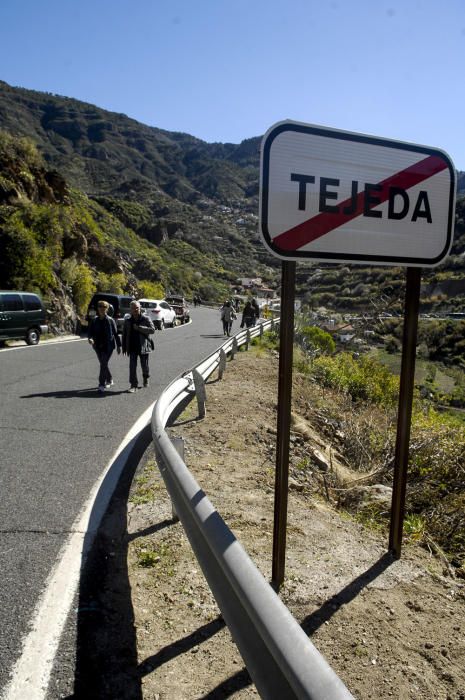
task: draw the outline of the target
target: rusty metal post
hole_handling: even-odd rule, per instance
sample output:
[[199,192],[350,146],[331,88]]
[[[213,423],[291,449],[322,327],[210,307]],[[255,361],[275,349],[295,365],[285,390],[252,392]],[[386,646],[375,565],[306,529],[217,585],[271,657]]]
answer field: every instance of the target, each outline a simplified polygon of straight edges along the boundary
[[420,294],[421,268],[407,268],[402,354],[398,411],[393,487],[389,543],[389,549],[397,559],[401,556],[403,525],[404,520],[411,421],[414,383],[419,302]]
[[284,580],[287,519],[289,459],[290,431],[292,385],[292,370],[294,323],[295,274],[296,263],[292,261],[282,261],[281,301],[280,346],[279,361],[278,398],[277,432],[274,519],[272,567],[272,584],[278,591]]

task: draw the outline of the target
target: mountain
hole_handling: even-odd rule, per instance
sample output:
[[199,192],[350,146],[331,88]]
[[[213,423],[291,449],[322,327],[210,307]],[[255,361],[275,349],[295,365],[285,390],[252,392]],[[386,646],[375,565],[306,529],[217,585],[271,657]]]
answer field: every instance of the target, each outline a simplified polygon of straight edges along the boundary
[[[262,277],[267,285],[279,289],[280,262],[265,249],[258,232],[259,137],[248,139],[239,144],[208,143],[184,133],[170,132],[139,123],[123,114],[116,114],[71,98],[12,87],[0,81],[0,128],[12,135],[31,139],[44,159],[46,169],[62,176],[70,190],[82,193],[96,211],[103,212],[122,229],[137,235],[138,247],[145,240],[157,256],[166,256],[168,265],[179,265],[175,274],[166,267],[155,270],[154,264],[141,271],[141,261],[134,263],[131,248],[125,250],[126,261],[135,277],[160,282],[166,287],[177,287],[190,294],[197,284],[190,274],[188,283],[183,278],[182,269],[190,257],[203,256],[223,271],[209,275],[211,295],[221,293],[237,277]],[[297,267],[297,293],[312,306],[325,305],[340,309],[365,308],[373,298],[402,296],[405,273],[396,268],[300,263]],[[456,216],[457,228],[452,254],[443,266],[423,273],[424,304],[430,309],[465,305],[461,282],[464,278],[465,220],[463,199],[459,199]],[[465,173],[458,173],[459,192],[465,192]],[[94,276],[99,272],[90,260]]]
[[242,276],[273,277],[273,269],[264,269],[271,265],[276,269],[278,265],[265,250],[257,232],[259,139],[249,139],[239,144],[209,144],[186,134],[168,132],[141,124],[121,114],[112,113],[73,99],[12,87],[0,81],[0,127],[15,135],[29,138],[36,144],[49,166],[63,174],[70,185],[81,190],[114,213],[118,211],[128,226],[157,245],[165,239],[175,237],[193,244],[204,253],[215,252],[221,255],[229,267]]

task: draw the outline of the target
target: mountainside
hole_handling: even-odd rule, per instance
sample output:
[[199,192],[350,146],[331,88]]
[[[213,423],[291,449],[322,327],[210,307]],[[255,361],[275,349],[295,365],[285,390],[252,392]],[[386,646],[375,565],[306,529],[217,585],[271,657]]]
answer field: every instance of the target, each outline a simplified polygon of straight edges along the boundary
[[192,243],[203,252],[217,251],[230,266],[243,276],[272,275],[272,270],[264,270],[263,265],[277,267],[277,262],[264,250],[257,231],[259,139],[250,139],[239,145],[227,144],[209,144],[186,134],[168,132],[141,124],[121,114],[112,113],[73,99],[12,87],[0,81],[0,127],[17,136],[26,136],[35,143],[49,165],[60,172],[72,186],[80,189],[114,213],[117,208],[126,224],[139,234],[158,244],[165,238],[177,238]]
[[223,267],[221,258],[214,254],[206,255],[183,240],[167,239],[159,247],[140,237],[117,217],[79,190],[71,187],[57,171],[48,169],[36,148],[28,139],[14,137],[0,129],[0,287],[34,290],[40,292],[53,312],[52,322],[59,327],[73,329],[77,319],[76,312],[82,316],[93,291],[125,292],[158,298],[164,296],[167,290],[197,291],[205,297],[219,298],[227,293],[235,274]]
[[[258,231],[259,138],[251,138],[239,144],[208,143],[187,134],[170,132],[141,124],[123,114],[112,113],[74,99],[10,86],[0,80],[0,128],[15,136],[26,137],[35,143],[49,169],[58,173],[71,189],[84,193],[94,207],[104,210],[123,228],[150,242],[159,255],[175,254],[173,244],[185,244],[183,259],[176,258],[180,268],[174,280],[162,270],[145,270],[146,278],[191,293],[197,286],[193,280],[183,283],[182,270],[186,259],[200,255],[211,257],[228,273],[215,280],[229,283],[237,277],[262,277],[267,286],[279,288],[280,262],[265,249]],[[297,270],[297,294],[313,306],[323,305],[343,309],[364,309],[373,298],[399,296],[403,287],[405,273],[397,268],[347,266],[323,264],[299,263]],[[465,229],[464,200],[459,198],[456,217],[457,227],[452,254],[445,264],[423,275],[425,303],[429,309],[465,307],[462,284],[443,283],[464,278]],[[465,173],[458,173],[459,192],[465,192]],[[128,261],[133,253],[127,248]]]

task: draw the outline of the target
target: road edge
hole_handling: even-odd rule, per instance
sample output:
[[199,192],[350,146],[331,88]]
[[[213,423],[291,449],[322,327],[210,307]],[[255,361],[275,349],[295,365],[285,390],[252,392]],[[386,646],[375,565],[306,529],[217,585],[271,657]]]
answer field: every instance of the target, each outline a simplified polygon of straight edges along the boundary
[[2,700],[45,700],[53,665],[61,637],[80,578],[81,571],[98,529],[123,471],[141,434],[150,423],[155,401],[141,415],[130,429],[101,474],[95,483],[86,502],[74,522],[69,535],[59,554],[37,603],[30,624],[31,629],[24,639],[20,656],[14,665],[8,682],[1,696]]

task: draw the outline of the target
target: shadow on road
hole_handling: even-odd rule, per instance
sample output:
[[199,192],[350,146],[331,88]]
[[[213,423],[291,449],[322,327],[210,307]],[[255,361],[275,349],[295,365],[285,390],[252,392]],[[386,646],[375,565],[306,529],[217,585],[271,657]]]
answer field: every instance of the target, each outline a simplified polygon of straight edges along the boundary
[[43,392],[19,396],[23,399],[27,399],[39,397],[44,398],[55,398],[59,399],[80,398],[94,398],[103,399],[129,392],[126,390],[116,391],[108,390],[103,393],[99,393],[96,389],[84,389],[82,390],[67,390],[48,392]]
[[[142,700],[141,680],[138,668],[136,634],[127,561],[128,543],[130,539],[127,530],[127,503],[134,474],[142,456],[151,441],[150,425],[146,427],[132,451],[125,470],[112,497],[104,519],[81,571],[77,620],[76,658],[73,699],[106,700],[120,699],[129,700]],[[152,527],[160,529],[169,525],[167,520]]]

